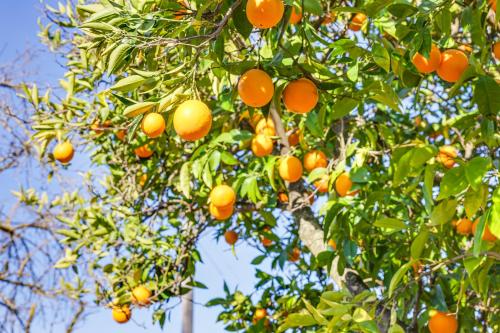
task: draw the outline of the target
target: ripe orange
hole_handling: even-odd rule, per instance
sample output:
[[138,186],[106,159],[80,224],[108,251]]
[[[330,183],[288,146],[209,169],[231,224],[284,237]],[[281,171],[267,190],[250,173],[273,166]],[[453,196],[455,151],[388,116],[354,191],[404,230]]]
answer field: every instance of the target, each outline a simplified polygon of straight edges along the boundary
[[314,185],[319,193],[327,193],[329,190],[329,175],[325,174],[318,180],[314,182]]
[[[261,238],[261,242],[264,247],[268,247],[272,245],[273,241],[272,240],[267,238],[263,235],[261,235],[260,238]],[[268,233],[270,232],[270,228],[265,226],[264,231]]]
[[229,245],[234,245],[237,241],[239,237],[237,232],[236,234],[236,232],[232,230],[229,230],[224,233],[224,237],[226,241]]
[[288,136],[288,142],[290,146],[296,146],[300,141],[300,130],[297,130]]
[[165,129],[165,121],[162,115],[158,113],[148,113],[143,119],[141,124],[141,128],[145,135],[151,138],[155,138],[161,136]]
[[152,303],[150,299],[152,295],[151,291],[147,288],[144,286],[137,286],[132,290],[131,297],[132,303],[139,306],[146,306]]
[[210,202],[209,209],[209,210],[211,214],[215,219],[220,221],[225,220],[232,216],[232,215],[234,211],[234,206],[232,205],[228,207],[220,208],[217,207],[211,203]]
[[291,253],[289,253],[288,258],[290,262],[297,262],[300,258],[300,256],[301,252],[299,248],[295,247],[294,247]]
[[304,168],[309,172],[317,168],[325,168],[328,164],[327,158],[326,156],[322,151],[318,150],[312,150],[305,154],[303,162],[304,162]]
[[208,134],[211,128],[212,122],[212,116],[211,111],[207,105],[201,101],[197,100],[188,100],[179,105],[174,114],[173,123],[176,133],[183,139],[187,141],[195,141],[202,138]]
[[139,147],[134,150],[135,153],[138,157],[143,158],[148,158],[153,155],[154,151],[150,150],[149,145],[147,144],[144,145]]
[[267,136],[263,134],[256,134],[252,140],[251,144],[251,148],[255,156],[260,157],[262,157],[267,156],[271,154],[273,150],[273,141]]
[[453,333],[457,332],[458,328],[458,322],[456,317],[454,314],[441,312],[432,309],[429,313],[430,318],[429,321],[429,329],[431,333]]
[[292,183],[298,181],[302,176],[303,170],[301,162],[299,159],[293,156],[287,156],[280,159],[279,168],[279,173],[280,177],[284,180]]
[[367,17],[365,14],[361,13],[357,13],[352,19],[349,25],[349,29],[353,31],[357,31],[361,30],[362,27],[367,18]]
[[467,235],[471,234],[472,230],[472,223],[470,220],[466,218],[461,218],[463,219],[458,220],[455,225],[457,233],[464,235]]
[[[482,239],[485,241],[491,242],[495,242],[497,240],[496,236],[491,233],[491,230],[490,230],[488,225],[486,224],[483,232]],[[477,226],[479,222],[479,219],[476,219],[472,225],[472,232],[475,236]]]
[[488,0],[488,2],[494,12],[496,12],[496,1],[498,0]]
[[282,203],[288,203],[289,201],[289,199],[287,193],[283,192],[279,192],[281,193],[278,193],[278,200]]
[[246,14],[248,19],[253,26],[257,28],[266,29],[271,28],[277,25],[281,20],[283,16],[284,12],[284,4],[282,0],[248,0],[246,7]]
[[121,141],[124,141],[127,133],[126,130],[119,130],[116,134],[117,138]]
[[345,172],[340,175],[337,178],[335,182],[335,188],[339,196],[342,197],[348,195],[353,184],[348,173]]
[[335,252],[337,248],[336,242],[334,240],[330,239],[328,242],[328,244]]
[[497,60],[500,60],[500,42],[496,42],[493,46],[493,51],[494,55]]
[[293,5],[289,23],[294,25],[300,22],[302,18],[302,12],[301,8],[294,6]]
[[265,71],[258,69],[251,69],[244,73],[241,77],[238,83],[238,92],[241,99],[245,104],[254,107],[261,107],[267,105],[272,99],[274,92],[274,86],[271,78]]
[[451,146],[443,146],[439,148],[439,152],[436,159],[438,162],[442,163],[444,167],[448,169],[452,168],[455,164],[455,158],[458,156],[455,148]]
[[468,60],[467,55],[463,52],[459,50],[450,49],[445,51],[442,53],[441,62],[437,70],[438,76],[445,81],[453,83],[458,81],[460,77],[467,68],[468,66]]
[[230,206],[234,205],[236,200],[236,196],[235,192],[231,186],[225,185],[216,185],[212,190],[210,194],[210,200],[212,204],[218,208],[227,208]]
[[417,52],[412,58],[412,62],[419,72],[426,74],[431,73],[438,69],[441,62],[441,53],[438,47],[434,44],[432,44],[430,53],[428,58],[424,57],[424,56]]
[[129,306],[127,305],[123,305],[119,306],[113,306],[112,311],[112,316],[115,321],[121,324],[125,323],[129,321],[131,317],[131,311]]
[[255,126],[255,130],[256,134],[263,134],[267,136],[275,136],[276,134],[274,121],[270,118],[266,119],[262,119],[258,122],[256,128]]
[[254,322],[257,322],[267,317],[267,311],[268,310],[260,308],[262,309],[257,309],[254,314],[253,318]]
[[74,155],[74,149],[72,145],[69,141],[64,141],[66,142],[61,142],[57,144],[54,148],[53,153],[54,158],[61,163],[65,164],[69,163],[72,159]]
[[306,78],[302,78],[288,83],[283,92],[283,101],[288,111],[295,113],[302,114],[310,112],[317,105],[319,98],[318,90],[313,82]]

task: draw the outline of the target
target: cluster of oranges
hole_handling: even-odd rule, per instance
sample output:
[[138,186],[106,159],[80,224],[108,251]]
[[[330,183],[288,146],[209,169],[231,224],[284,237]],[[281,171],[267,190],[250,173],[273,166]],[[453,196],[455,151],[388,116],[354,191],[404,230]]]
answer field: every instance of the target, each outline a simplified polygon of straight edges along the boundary
[[428,57],[426,57],[417,52],[412,58],[412,62],[416,68],[420,73],[427,74],[436,71],[439,77],[445,81],[452,83],[454,83],[458,81],[467,68],[469,63],[467,55],[463,51],[455,49],[449,49],[442,52],[439,49],[435,44],[432,44],[430,52]]
[[[141,285],[133,289],[130,296],[132,304],[136,306],[141,307],[149,306],[151,303],[152,292],[146,287]],[[131,318],[132,312],[128,304],[111,304],[112,314],[113,319],[117,322],[121,324],[128,322]]]
[[212,216],[217,220],[225,220],[233,214],[234,210],[234,206],[236,202],[236,194],[232,187],[225,185],[217,185],[211,190],[210,197],[209,210]]
[[[479,218],[473,222],[466,218],[462,218],[457,221],[453,221],[452,224],[455,228],[457,233],[466,236],[477,234],[476,233],[477,226],[479,222]],[[494,242],[498,239],[491,232],[491,231],[486,223],[485,226],[482,237],[482,240],[489,242]]]

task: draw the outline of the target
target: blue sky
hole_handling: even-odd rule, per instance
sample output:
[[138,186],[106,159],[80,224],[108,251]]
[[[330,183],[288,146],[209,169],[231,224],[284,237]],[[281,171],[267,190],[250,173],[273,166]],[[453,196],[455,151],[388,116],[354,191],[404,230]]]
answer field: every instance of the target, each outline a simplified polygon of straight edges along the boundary
[[[42,87],[48,84],[55,85],[65,70],[56,62],[57,58],[46,51],[37,39],[37,19],[41,14],[42,6],[38,0],[1,0],[0,5],[0,64],[4,64],[9,62],[25,49],[40,50],[32,64],[30,80],[35,81]],[[250,292],[253,288],[254,274],[253,267],[249,264],[256,254],[255,250],[240,242],[236,247],[237,259],[232,254],[229,246],[223,242],[217,243],[212,233],[206,233],[200,242],[199,247],[205,263],[198,267],[196,279],[208,286],[209,290],[196,290],[195,295],[195,302],[205,304],[209,299],[223,295],[223,281],[227,282],[231,288],[238,286],[244,292]],[[131,322],[123,326],[113,323],[109,309],[91,309],[92,313],[79,327],[75,332],[80,333],[113,332],[127,333],[138,332],[161,332],[160,328],[151,324],[151,315],[148,310],[139,310],[134,312],[133,318],[138,324]],[[43,179],[31,179],[28,185],[24,177],[17,170],[16,174],[6,173],[0,175],[0,199],[4,203],[9,203],[10,191],[17,189],[20,185],[38,187],[46,185]],[[222,325],[215,323],[218,312],[217,308],[207,309],[195,303],[195,323],[194,327],[196,333],[214,333],[223,332]],[[171,321],[165,325],[164,332],[180,332],[179,307],[171,314]],[[74,170],[81,168],[87,163],[83,157],[74,161],[66,175],[74,174]],[[47,333],[47,328],[39,324],[32,330],[36,333]],[[65,332],[64,327],[56,326],[54,332]]]

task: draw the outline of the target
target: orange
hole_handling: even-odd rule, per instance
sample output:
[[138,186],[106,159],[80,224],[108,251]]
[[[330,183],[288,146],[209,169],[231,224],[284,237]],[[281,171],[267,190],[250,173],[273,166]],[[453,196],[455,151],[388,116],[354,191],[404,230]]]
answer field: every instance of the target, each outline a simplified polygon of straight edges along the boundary
[[301,162],[299,159],[293,156],[286,156],[280,160],[279,167],[279,173],[280,177],[284,180],[292,183],[298,181],[302,176],[303,170]]
[[146,183],[148,178],[147,174],[142,174],[139,179],[139,184],[142,188]]
[[232,230],[229,230],[224,233],[224,237],[226,241],[229,245],[234,245],[237,241],[239,237],[237,233],[236,232]]
[[266,119],[262,119],[258,122],[256,127],[255,130],[256,134],[263,134],[269,136],[276,136],[275,125],[272,119],[268,117],[267,121]]
[[298,130],[288,136],[288,142],[290,146],[296,146],[300,141],[300,131]]
[[458,328],[458,322],[456,317],[454,314],[441,312],[434,310],[429,311],[429,329],[431,333],[453,333],[457,332]]
[[282,0],[248,0],[246,7],[246,14],[249,21],[253,26],[257,28],[266,29],[271,28],[277,25],[281,20],[283,16],[284,12],[284,4]]
[[[490,230],[488,225],[486,224],[483,232],[482,239],[485,241],[491,242],[495,242],[497,240],[496,236],[491,233],[491,230]],[[475,236],[476,229],[479,222],[479,219],[476,219],[472,225],[472,232]]]
[[162,115],[158,113],[148,113],[143,119],[141,124],[141,128],[145,135],[151,138],[156,138],[162,135],[165,129],[165,121]]
[[312,150],[305,154],[304,159],[304,168],[309,172],[317,168],[325,168],[328,164],[327,158],[326,156],[322,151],[318,150]]
[[134,150],[135,153],[138,157],[143,158],[148,158],[153,155],[154,151],[150,150],[150,149],[147,143],[144,145],[139,147]]
[[336,242],[334,240],[330,239],[328,242],[328,244],[335,252],[337,248]]
[[287,193],[283,192],[279,192],[281,193],[278,193],[278,200],[282,203],[288,203],[289,201],[289,199]]
[[267,311],[268,310],[260,308],[262,309],[257,309],[254,314],[253,318],[254,322],[257,322],[267,317]]
[[116,134],[117,138],[121,141],[124,141],[127,133],[126,130],[119,130]]
[[174,114],[173,123],[176,133],[183,139],[187,141],[195,141],[202,138],[208,134],[211,128],[212,122],[212,116],[211,111],[207,105],[201,101],[197,100],[188,100],[179,105]]
[[438,69],[441,62],[441,53],[438,47],[434,44],[432,44],[429,56],[429,58],[424,57],[424,56],[417,52],[412,58],[412,62],[419,72],[426,74],[431,73]]
[[263,134],[256,134],[252,140],[251,144],[251,148],[255,156],[260,157],[262,157],[267,156],[271,154],[273,150],[273,141],[267,136]]
[[455,159],[457,156],[457,152],[455,148],[451,146],[443,146],[439,148],[439,152],[436,159],[438,162],[442,163],[444,167],[448,169],[452,168],[455,164]]
[[317,105],[319,98],[318,90],[313,82],[306,78],[302,78],[288,83],[283,92],[283,101],[288,111],[295,113],[302,114],[310,112]]
[[234,206],[232,205],[228,207],[220,208],[217,207],[210,203],[209,208],[209,210],[211,214],[215,219],[220,221],[225,220],[232,216],[234,210]]
[[314,185],[319,193],[327,193],[329,190],[329,176],[326,174],[325,174],[318,180],[314,182]]
[[353,31],[357,31],[361,30],[362,27],[367,18],[367,17],[365,14],[361,13],[357,13],[353,18],[350,23],[349,25],[349,29]]
[[137,286],[132,290],[131,297],[132,303],[139,306],[146,306],[152,303],[150,299],[152,295],[151,291],[147,288],[144,286]]
[[462,218],[456,222],[456,229],[457,233],[464,235],[468,235],[471,234],[472,230],[472,223],[469,219],[465,218]]
[[72,145],[69,141],[64,141],[66,142],[61,142],[57,144],[54,148],[53,153],[54,158],[61,163],[65,164],[70,162],[72,159],[74,155],[74,149]]
[[453,83],[458,81],[461,76],[468,66],[468,59],[467,55],[463,52],[459,50],[450,49],[445,51],[442,53],[441,62],[437,70],[438,76],[445,81]]
[[265,72],[259,69],[251,69],[244,73],[241,77],[238,83],[238,92],[241,99],[246,105],[253,107],[261,107],[267,105],[272,99],[274,92],[274,86],[271,77]]
[[494,55],[497,60],[500,60],[500,42],[496,42],[493,46],[493,51]]
[[488,2],[494,12],[496,12],[496,1],[498,0],[488,0]]
[[235,192],[231,186],[225,185],[216,185],[212,190],[210,194],[210,200],[213,205],[218,208],[227,208],[234,205],[236,200],[236,196]]
[[113,306],[112,311],[112,316],[115,321],[121,324],[125,323],[129,321],[131,317],[131,311],[129,306],[127,305],[124,305],[120,306]]
[[297,262],[300,258],[300,256],[301,252],[299,248],[295,247],[292,251],[288,256],[289,261],[293,262]]
[[290,18],[289,23],[294,25],[300,22],[302,18],[302,11],[300,8],[293,6]]
[[[263,235],[261,237],[260,235],[262,245],[265,247],[267,247],[271,246],[273,242],[272,240],[267,238]],[[268,233],[270,232],[270,228],[265,226],[264,231]]]
[[335,182],[335,188],[339,196],[342,197],[348,195],[353,184],[348,173],[345,172],[340,175],[337,178]]

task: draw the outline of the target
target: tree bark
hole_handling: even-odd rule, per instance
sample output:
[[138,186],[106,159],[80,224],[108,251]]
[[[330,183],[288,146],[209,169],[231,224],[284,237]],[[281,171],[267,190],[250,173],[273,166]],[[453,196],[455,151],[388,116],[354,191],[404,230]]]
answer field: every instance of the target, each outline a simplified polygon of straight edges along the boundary
[[182,296],[182,333],[193,333],[193,292],[192,288],[189,292]]

